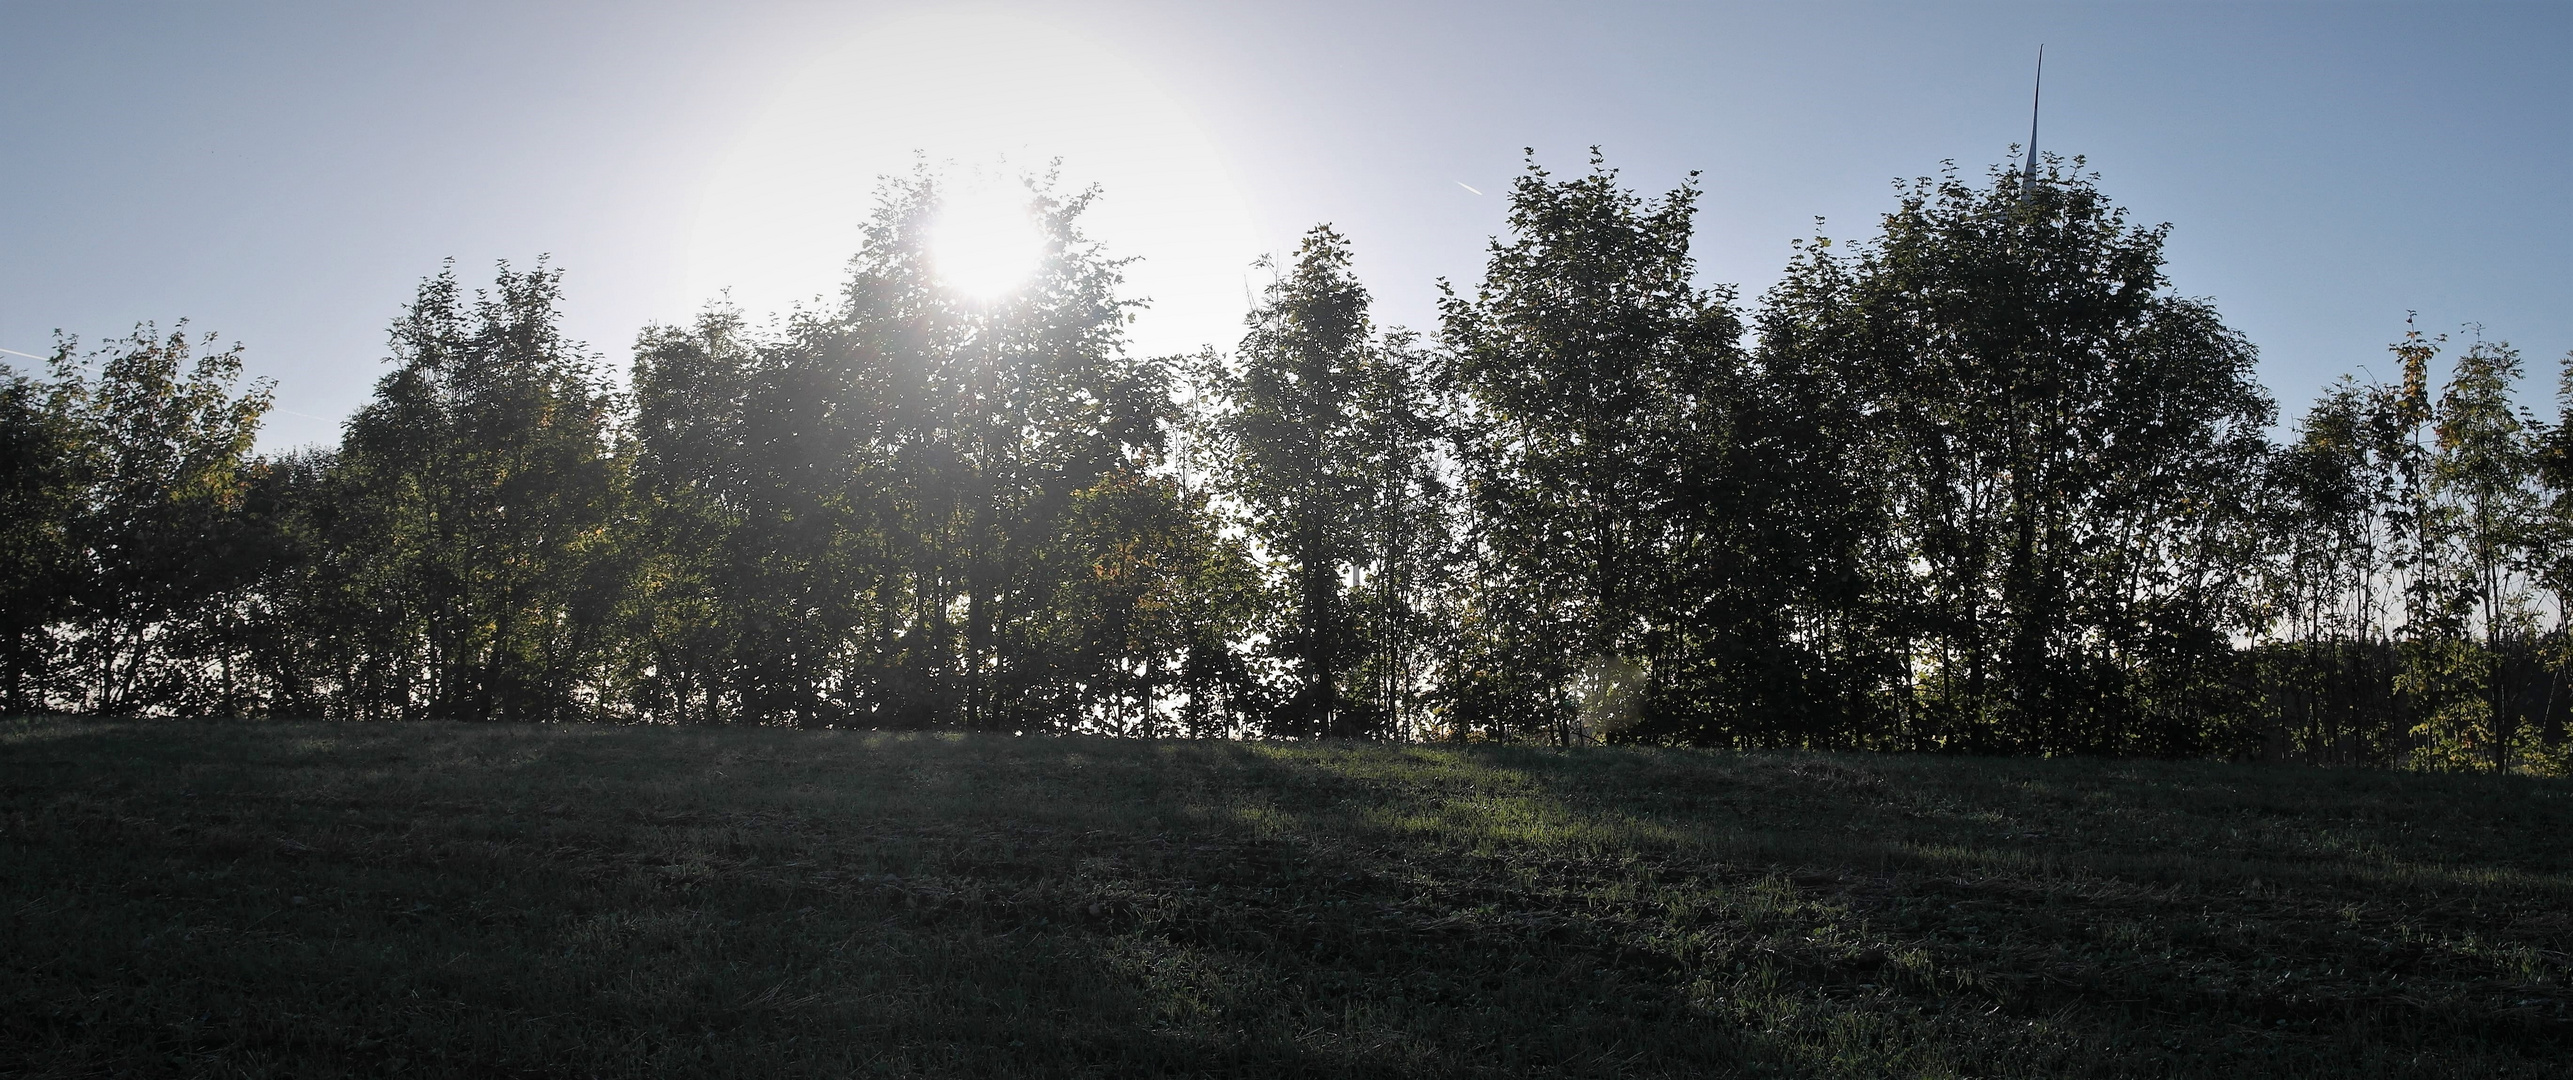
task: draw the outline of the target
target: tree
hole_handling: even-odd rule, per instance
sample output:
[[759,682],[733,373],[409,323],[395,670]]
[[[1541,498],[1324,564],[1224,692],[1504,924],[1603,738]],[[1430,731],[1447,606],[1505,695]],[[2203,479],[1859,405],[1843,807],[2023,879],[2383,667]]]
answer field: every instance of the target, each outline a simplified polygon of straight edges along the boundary
[[1705,614],[1688,621],[1703,656],[1691,701],[1694,723],[1680,731],[1692,741],[1829,748],[1904,746],[1910,666],[1904,642],[1910,597],[1907,558],[1893,521],[1894,454],[1880,425],[1881,387],[1854,357],[1853,285],[1845,262],[1830,257],[1831,239],[1818,237],[1799,248],[1781,282],[1764,295],[1755,323],[1757,342],[1742,392],[1734,396],[1720,456],[1699,471],[1723,491],[1687,558]]
[[[1248,317],[1249,329],[1232,364],[1210,354],[1199,368],[1208,412],[1203,423],[1215,487],[1236,504],[1276,571],[1262,631],[1292,673],[1292,686],[1271,721],[1272,731],[1309,737],[1385,735],[1397,699],[1409,690],[1389,649],[1404,636],[1421,504],[1436,481],[1421,468],[1435,427],[1423,413],[1412,353],[1378,339],[1369,317],[1370,296],[1352,272],[1349,242],[1326,224],[1308,230],[1291,265]],[[1371,685],[1354,696],[1344,683],[1367,662]],[[1369,596],[1352,596],[1356,581],[1367,581]]]
[[2564,726],[2566,676],[2573,671],[2573,350],[2560,360],[2557,387],[2558,414],[2555,422],[2534,435],[2533,464],[2540,499],[2531,540],[2530,571],[2536,586],[2547,594],[2556,617],[2541,655],[2547,690],[2538,716],[2540,728],[2530,754],[2534,764],[2555,775],[2564,775],[2573,764],[2573,742]]
[[635,568],[633,605],[623,635],[636,712],[678,723],[716,722],[739,715],[746,695],[759,696],[745,681],[743,665],[751,627],[747,571],[758,559],[744,548],[752,502],[746,411],[762,357],[739,312],[718,305],[705,311],[692,327],[648,327],[638,338],[632,379],[634,416],[627,434],[634,507],[626,540]]
[[1071,581],[1095,573],[1106,550],[1071,539],[1082,494],[1159,467],[1166,424],[1175,420],[1169,362],[1129,355],[1122,336],[1133,302],[1119,295],[1122,263],[1080,232],[1079,221],[1093,194],[1057,195],[1047,177],[1024,177],[1008,199],[1038,235],[1043,251],[1027,280],[995,297],[975,297],[941,280],[930,245],[952,183],[926,171],[888,185],[853,267],[842,310],[828,328],[851,372],[879,396],[879,431],[850,437],[887,471],[883,498],[862,504],[889,514],[883,596],[908,599],[880,606],[885,650],[932,719],[982,730],[1062,730],[1087,723],[1116,679],[1079,643],[1097,640],[1100,628],[1056,604]]
[[2534,669],[2535,610],[2526,572],[2538,536],[2536,451],[2543,429],[2515,407],[2511,397],[2521,373],[2519,355],[2506,344],[2477,340],[2459,357],[2438,403],[2432,427],[2437,445],[2428,467],[2432,510],[2424,524],[2425,560],[2422,575],[2426,619],[2406,682],[2425,697],[2424,749],[2438,760],[2478,759],[2498,772],[2510,769],[2515,748],[2523,739],[2530,704],[2514,692]]
[[2401,387],[2357,382],[2346,377],[2326,390],[2297,426],[2296,439],[2272,457],[2266,483],[2270,503],[2261,521],[2272,545],[2265,587],[2270,642],[2253,658],[2281,728],[2265,753],[2343,764],[2387,762],[2399,757],[2406,726],[2396,721],[2392,638],[2399,611],[2391,606],[2399,593],[2391,584],[2401,539],[2397,526],[2405,462],[2410,455]]
[[51,365],[58,378],[43,381],[0,366],[0,712],[26,714],[49,708],[63,652],[53,626],[66,616],[76,579],[75,540],[95,445],[87,438],[78,411],[86,387],[70,368],[68,345]]
[[1043,253],[1027,279],[990,297],[966,292],[941,279],[931,242],[953,196],[951,179],[928,169],[886,183],[837,308],[798,314],[770,333],[750,334],[732,312],[713,310],[689,328],[654,328],[638,342],[633,465],[639,508],[633,553],[642,575],[631,624],[639,702],[654,715],[817,724],[1029,730],[1161,730],[1174,711],[1193,727],[1225,727],[1242,700],[1226,657],[1237,618],[1224,595],[1236,552],[1210,529],[1203,501],[1181,490],[1164,469],[1164,427],[1175,421],[1170,362],[1126,353],[1119,265],[1077,227],[1090,195],[1058,196],[1044,177],[1023,177],[1005,200],[1041,238]]
[[2193,753],[2211,718],[2228,711],[2230,634],[2250,624],[2250,479],[2259,476],[2272,405],[2251,377],[2254,350],[2205,303],[2171,294],[2161,268],[2166,227],[2133,227],[2086,176],[2051,159],[2034,189],[2004,167],[1982,188],[1949,174],[1910,185],[1876,239],[1847,259],[1813,254],[1797,287],[1829,298],[1805,302],[1823,322],[1807,327],[1871,388],[1865,407],[1886,460],[1892,521],[1913,569],[1907,623],[1922,710],[1911,738],[1919,745],[2040,751]]
[[249,539],[241,509],[250,478],[247,460],[271,395],[264,381],[240,388],[241,349],[213,350],[213,335],[191,343],[183,325],[164,336],[149,324],[89,355],[96,374],[83,382],[67,340],[57,353],[55,381],[87,451],[80,504],[72,520],[73,578],[64,589],[63,633],[75,671],[72,699],[88,711],[111,714],[157,711],[194,712],[237,708],[223,641],[215,625],[255,577],[255,565],[241,549]]
[[1346,520],[1360,553],[1352,578],[1351,596],[1362,652],[1354,658],[1353,680],[1370,715],[1350,728],[1410,740],[1429,729],[1434,657],[1455,626],[1458,515],[1453,480],[1453,395],[1437,385],[1437,361],[1408,330],[1387,333],[1361,368],[1354,402],[1355,472],[1360,494]]
[[349,421],[336,466],[351,504],[337,515],[334,557],[347,563],[357,619],[346,683],[359,716],[558,720],[595,714],[606,666],[606,633],[623,589],[611,528],[620,511],[623,478],[608,446],[616,406],[590,355],[559,332],[560,273],[541,265],[522,274],[503,263],[490,290],[467,300],[451,269],[427,280],[392,330],[395,370],[378,381],[374,398]]
[[1594,149],[1588,175],[1558,182],[1531,161],[1512,187],[1508,241],[1494,240],[1483,280],[1470,298],[1442,285],[1442,334],[1464,402],[1459,453],[1473,519],[1477,588],[1468,621],[1487,659],[1473,676],[1498,694],[1460,687],[1469,700],[1495,703],[1559,741],[1628,725],[1675,673],[1656,662],[1674,654],[1687,599],[1675,575],[1683,539],[1720,508],[1703,498],[1710,444],[1721,444],[1742,377],[1741,326],[1726,291],[1698,287],[1688,251],[1697,192],[1693,180],[1650,203],[1624,188]]
[[1067,575],[1053,604],[1077,630],[1074,669],[1081,673],[1085,727],[1110,734],[1142,736],[1243,734],[1241,721],[1257,707],[1247,696],[1248,672],[1239,667],[1235,647],[1252,625],[1253,567],[1244,545],[1220,535],[1202,494],[1190,495],[1171,477],[1123,470],[1074,495],[1065,538],[1073,550],[1089,554],[1088,573]]

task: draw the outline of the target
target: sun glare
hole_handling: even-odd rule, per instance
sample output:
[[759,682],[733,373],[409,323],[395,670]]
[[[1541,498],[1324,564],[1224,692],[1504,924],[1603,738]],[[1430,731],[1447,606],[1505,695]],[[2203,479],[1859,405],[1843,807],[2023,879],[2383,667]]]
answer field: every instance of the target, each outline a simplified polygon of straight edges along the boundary
[[873,23],[779,80],[769,104],[751,119],[705,182],[684,288],[692,302],[724,292],[754,314],[822,301],[844,280],[883,175],[907,175],[921,161],[961,189],[929,238],[932,269],[957,294],[993,298],[1025,283],[1045,251],[1018,175],[1060,167],[1056,191],[1069,194],[1096,183],[1100,193],[1078,224],[1112,256],[1140,259],[1123,268],[1125,294],[1152,300],[1128,330],[1138,350],[1175,353],[1238,337],[1253,257],[1268,248],[1225,158],[1188,106],[1111,43],[1033,16],[966,10]]
[[928,232],[928,252],[940,280],[950,288],[977,300],[994,300],[1025,282],[1044,255],[1044,238],[1031,214],[1026,192],[1011,185],[986,185],[947,192]]

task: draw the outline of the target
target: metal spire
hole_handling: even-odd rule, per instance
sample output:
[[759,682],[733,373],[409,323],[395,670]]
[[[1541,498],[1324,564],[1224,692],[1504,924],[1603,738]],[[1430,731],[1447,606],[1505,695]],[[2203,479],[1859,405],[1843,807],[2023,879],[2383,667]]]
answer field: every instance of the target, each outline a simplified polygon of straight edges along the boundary
[[2037,141],[2039,105],[2042,95],[2043,46],[2041,42],[2037,60],[2035,89],[2032,93],[2031,133],[2028,142],[2021,195],[2024,200],[2033,195],[2036,181],[2038,161]]

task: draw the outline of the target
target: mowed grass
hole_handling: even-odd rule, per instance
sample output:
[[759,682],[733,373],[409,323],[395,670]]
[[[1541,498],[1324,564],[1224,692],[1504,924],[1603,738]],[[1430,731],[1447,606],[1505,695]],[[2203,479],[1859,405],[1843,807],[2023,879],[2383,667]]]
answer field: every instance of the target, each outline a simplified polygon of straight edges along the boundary
[[25,1076],[1887,1076],[2573,1076],[2573,784],[2525,778],[2113,761],[1125,741],[775,730],[41,720],[0,727],[0,1075]]

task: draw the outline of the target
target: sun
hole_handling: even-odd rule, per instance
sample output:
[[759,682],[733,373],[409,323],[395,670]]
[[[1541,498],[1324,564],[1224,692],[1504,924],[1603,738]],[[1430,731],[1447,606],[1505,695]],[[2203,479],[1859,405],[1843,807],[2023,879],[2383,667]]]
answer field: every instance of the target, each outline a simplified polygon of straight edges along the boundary
[[881,176],[905,177],[925,163],[955,199],[933,223],[926,254],[943,289],[989,301],[1025,287],[1046,256],[1047,232],[1029,212],[1034,199],[1019,176],[1052,172],[1056,192],[1099,191],[1077,222],[1082,235],[1114,257],[1138,259],[1120,268],[1123,295],[1151,300],[1128,327],[1131,346],[1148,353],[1178,353],[1238,337],[1256,255],[1270,248],[1225,155],[1185,101],[1125,52],[1070,25],[995,11],[937,12],[869,25],[779,77],[768,105],[751,117],[705,178],[683,286],[689,303],[724,293],[753,314],[829,302],[860,246]]
[[1045,239],[1033,215],[1027,191],[1022,186],[994,183],[960,185],[944,193],[927,234],[927,250],[934,270],[942,284],[971,299],[988,302],[1000,298],[1026,282],[1045,255]]

